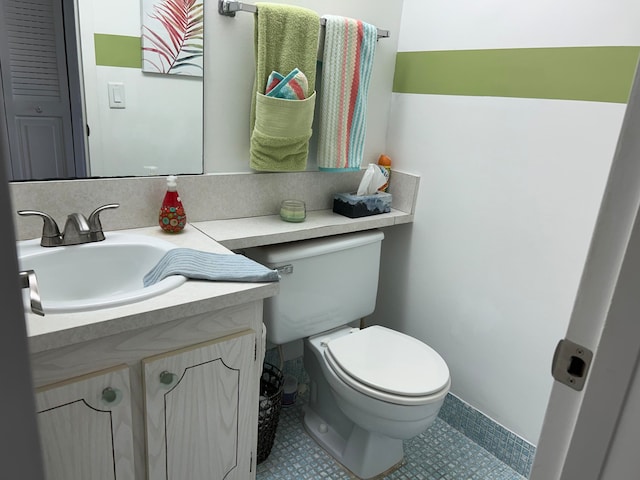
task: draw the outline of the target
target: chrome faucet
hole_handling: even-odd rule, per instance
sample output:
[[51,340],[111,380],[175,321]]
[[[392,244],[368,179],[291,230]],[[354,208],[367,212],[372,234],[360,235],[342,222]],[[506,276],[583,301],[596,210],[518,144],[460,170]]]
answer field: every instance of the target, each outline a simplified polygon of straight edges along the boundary
[[73,213],[68,216],[65,225],[63,233],[61,234],[57,224],[53,218],[48,214],[40,211],[32,210],[23,210],[16,212],[22,216],[37,216],[43,218],[43,227],[41,239],[41,246],[46,247],[66,246],[101,241],[105,239],[100,220],[100,213],[107,209],[119,208],[119,204],[108,204],[99,207],[90,214],[88,220],[81,213]]
[[91,232],[87,219],[81,213],[75,213],[68,215],[65,225],[62,237],[62,245],[73,245],[91,242],[90,236]]

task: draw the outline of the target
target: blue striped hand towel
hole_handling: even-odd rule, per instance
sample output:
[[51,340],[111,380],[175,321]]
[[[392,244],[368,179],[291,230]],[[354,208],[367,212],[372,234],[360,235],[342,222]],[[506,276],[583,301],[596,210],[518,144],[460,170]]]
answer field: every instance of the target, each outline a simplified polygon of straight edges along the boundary
[[167,252],[153,269],[146,274],[143,281],[145,287],[152,285],[171,275],[182,275],[188,278],[218,281],[247,282],[270,282],[279,281],[279,275],[276,270],[272,270],[242,255],[236,254],[221,254],[206,252],[185,248],[176,248]]
[[322,71],[318,152],[318,168],[324,171],[340,171],[359,170],[364,153],[364,146],[366,131],[366,113],[367,99],[376,46],[377,30],[375,26],[353,19],[326,14],[325,38]]

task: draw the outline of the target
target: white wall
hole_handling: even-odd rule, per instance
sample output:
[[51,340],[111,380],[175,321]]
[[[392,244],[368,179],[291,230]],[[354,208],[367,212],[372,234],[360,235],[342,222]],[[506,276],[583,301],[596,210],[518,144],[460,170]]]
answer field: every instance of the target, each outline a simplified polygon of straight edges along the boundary
[[468,0],[432,0],[426,1],[406,0],[398,51],[552,47],[638,45],[638,22],[640,18],[640,3],[630,0],[614,0],[605,2],[598,0],[545,0],[513,2],[502,0],[486,0],[479,2]]
[[[78,5],[87,120],[91,130],[89,140],[90,175],[97,176],[141,175],[155,174],[202,173],[203,167],[202,136],[203,129],[202,78],[143,73],[140,68],[127,68],[96,65],[93,33],[132,36],[137,37],[141,36],[141,2],[125,0],[79,0]],[[108,82],[124,82],[126,109],[112,109],[108,106]],[[155,166],[158,170],[148,171],[145,166]]]
[[[451,368],[453,393],[535,445],[538,440],[551,386],[550,363],[557,340],[564,337],[626,105],[590,102],[533,99],[394,94],[386,146],[395,168],[423,175],[414,225],[389,230],[384,243],[381,288],[377,314],[373,319],[417,336],[441,353]],[[640,6],[632,0],[609,1],[521,2],[455,0],[405,0],[398,51],[411,51],[596,45],[640,45]]]
[[[254,59],[254,16],[249,13],[238,13],[234,19],[218,15],[216,1],[205,1],[205,77],[204,81],[205,109],[205,172],[240,172],[249,171],[249,120],[255,64]],[[369,101],[367,111],[367,132],[363,163],[376,162],[378,157],[386,148],[386,136],[402,4],[402,0],[391,0],[384,2],[373,2],[365,0],[293,0],[279,3],[286,3],[311,9],[321,14],[332,14],[358,18],[391,32],[391,38],[378,40],[369,94]],[[316,165],[314,144],[312,139],[308,169],[315,170]]]

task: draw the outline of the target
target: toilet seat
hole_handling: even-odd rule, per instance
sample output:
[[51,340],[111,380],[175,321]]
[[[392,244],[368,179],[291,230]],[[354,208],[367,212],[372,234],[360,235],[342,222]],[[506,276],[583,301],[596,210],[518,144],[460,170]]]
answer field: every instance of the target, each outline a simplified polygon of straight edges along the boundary
[[405,405],[415,405],[427,403],[440,392],[449,387],[450,379],[448,367],[440,355],[427,345],[414,338],[381,326],[373,326],[362,330],[353,329],[350,333],[327,341],[324,356],[328,364],[340,379],[353,388],[367,395],[387,402]]

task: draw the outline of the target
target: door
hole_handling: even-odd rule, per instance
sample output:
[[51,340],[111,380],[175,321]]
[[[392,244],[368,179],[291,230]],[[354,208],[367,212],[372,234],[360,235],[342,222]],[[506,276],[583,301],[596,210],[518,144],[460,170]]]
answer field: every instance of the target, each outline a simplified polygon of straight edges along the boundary
[[65,43],[62,0],[3,0],[0,18],[0,66],[4,105],[5,124],[11,161],[10,178],[16,180],[74,177],[84,174],[76,169],[75,155],[84,156],[82,150],[75,152],[74,146],[67,59],[65,51]]
[[123,365],[40,388],[36,392],[36,409],[45,469],[46,480],[84,480],[89,479],[112,480],[134,480],[132,421],[132,414],[130,396],[129,369]]
[[[556,382],[553,387],[531,476],[532,480],[588,480],[638,477],[637,443],[640,439],[640,418],[631,418],[636,423],[629,425],[638,390],[633,387],[640,350],[640,233],[640,79],[637,71],[611,171],[567,333],[567,338],[594,351],[595,356],[583,391],[577,391]],[[634,471],[633,476],[619,476],[621,471]],[[624,443],[634,441],[631,449]],[[623,424],[619,421],[626,412]]]
[[[0,282],[3,286],[1,295],[2,301],[2,316],[5,320],[0,327],[0,356],[4,359],[0,363],[0,377],[4,379],[3,384],[4,392],[2,396],[0,412],[0,424],[3,432],[15,432],[16,434],[5,434],[0,437],[0,465],[2,465],[2,476],[6,478],[40,480],[44,478],[36,423],[35,408],[26,331],[26,323],[18,279],[18,264],[14,231],[9,220],[9,227],[0,237],[0,252],[3,266],[0,270]],[[10,220],[13,214],[6,175],[6,170],[0,167],[0,215]]]
[[148,480],[247,480],[255,477],[253,454],[257,421],[257,391],[254,387],[257,380],[254,371],[256,336],[251,329],[240,333],[143,360],[145,391],[148,474]]

